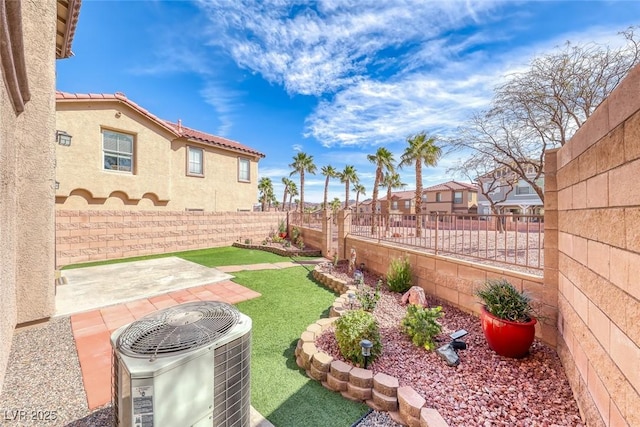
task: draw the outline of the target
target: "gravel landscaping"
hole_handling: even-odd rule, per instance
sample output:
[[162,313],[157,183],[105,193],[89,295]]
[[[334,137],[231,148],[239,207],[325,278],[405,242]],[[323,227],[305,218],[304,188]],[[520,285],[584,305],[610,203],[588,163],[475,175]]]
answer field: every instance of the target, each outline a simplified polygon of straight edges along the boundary
[[113,426],[113,414],[109,406],[90,413],[88,408],[69,317],[54,319],[47,323],[19,330],[14,335],[9,360],[0,401],[0,414],[2,418],[2,425],[13,426],[53,426],[80,427],[85,426],[100,427]]
[[[498,356],[486,344],[478,318],[427,296],[429,306],[442,305],[445,316],[441,321],[444,331],[439,337],[441,345],[450,341],[448,334],[459,329],[465,329],[470,333],[463,339],[469,348],[458,352],[460,363],[457,367],[448,367],[438,354],[413,345],[399,327],[407,309],[399,303],[402,295],[384,290],[374,313],[380,327],[384,354],[369,366],[374,373],[382,372],[398,378],[400,385],[411,386],[427,400],[427,406],[437,409],[450,426],[583,426],[578,409],[558,356],[554,349],[539,341],[535,341],[528,356],[517,360]],[[345,361],[339,352],[332,327],[316,340],[316,346],[336,359]],[[379,413],[372,413],[373,423],[367,424],[367,420],[359,426],[393,426],[398,425],[389,420],[387,424],[380,424]],[[375,284],[377,278],[367,276],[366,281],[369,285]],[[331,275],[341,275],[334,269]]]

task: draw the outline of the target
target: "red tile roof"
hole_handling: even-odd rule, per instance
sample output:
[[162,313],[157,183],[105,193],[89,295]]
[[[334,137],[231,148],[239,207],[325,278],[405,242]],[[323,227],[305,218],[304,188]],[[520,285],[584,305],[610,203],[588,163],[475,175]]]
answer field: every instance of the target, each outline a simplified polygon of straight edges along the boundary
[[424,191],[445,191],[466,190],[477,191],[478,189],[476,185],[454,181],[449,181],[444,183],[438,184],[424,189]]
[[114,94],[87,94],[69,93],[60,91],[56,91],[56,101],[68,102],[81,101],[113,102],[114,101],[123,103],[141,114],[171,133],[177,138],[183,137],[194,141],[235,151],[245,152],[263,158],[264,154],[238,142],[192,129],[184,126],[180,123],[177,124],[161,119],[139,105],[127,98],[125,94],[118,92]]
[[219,146],[223,148],[244,152],[264,158],[264,154],[238,142],[214,135],[206,133],[193,129],[184,126],[180,123],[173,123],[168,121],[164,121],[167,125],[171,127],[182,136],[191,140],[195,140],[206,143],[210,145]]

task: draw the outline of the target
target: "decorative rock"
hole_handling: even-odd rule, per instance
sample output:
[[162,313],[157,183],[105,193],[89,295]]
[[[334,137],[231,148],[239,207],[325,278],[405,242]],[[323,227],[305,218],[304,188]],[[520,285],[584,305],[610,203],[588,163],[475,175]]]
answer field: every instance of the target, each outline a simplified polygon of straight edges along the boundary
[[303,343],[308,342],[315,343],[316,335],[316,334],[307,330],[301,334],[301,337],[299,341],[301,341]]
[[420,427],[449,427],[448,425],[437,410],[432,408],[422,408],[420,414]]
[[315,336],[319,336],[321,334],[322,330],[321,326],[315,323],[310,325],[306,328],[306,331],[311,332],[315,334]]
[[427,307],[426,297],[423,289],[418,286],[412,286],[402,297],[401,304],[408,304],[406,303],[418,305],[423,307]]
[[386,411],[398,411],[398,401],[396,397],[394,397],[382,394],[373,388],[372,393],[372,401],[377,410]]
[[372,399],[372,389],[367,387],[359,387],[349,382],[347,385],[347,391],[340,393],[345,397],[351,400],[358,401],[364,401]]
[[397,395],[397,390],[399,386],[399,382],[395,377],[382,373],[377,373],[373,378],[373,388],[380,394],[395,398]]
[[372,371],[360,368],[354,367],[349,373],[349,383],[355,386],[362,388],[373,388],[373,375]]
[[331,389],[331,390],[339,392],[346,391],[348,382],[346,381],[335,378],[332,374],[327,374],[327,381],[326,379],[327,388]]
[[334,360],[331,356],[324,352],[320,351],[320,352],[316,353],[312,356],[311,363],[315,368],[322,372],[329,372],[331,363]]
[[347,382],[349,379],[349,373],[352,369],[352,367],[344,362],[339,360],[335,360],[331,362],[330,369],[330,374],[338,380]]
[[316,325],[317,323],[321,328],[322,332],[331,326],[331,324],[337,319],[329,317],[331,318],[322,318],[316,321]]
[[[403,417],[409,416],[418,419],[420,415],[420,411],[427,401],[415,391],[412,387],[406,386],[402,386],[397,389],[397,393],[399,405],[400,413]],[[409,420],[406,421],[409,425]]]
[[459,363],[459,358],[457,354],[450,343],[438,348],[436,351],[441,358],[450,366],[457,366]]
[[315,367],[312,362],[312,364],[310,364],[309,368],[306,372],[309,377],[314,379],[318,381],[325,382],[327,379],[327,373],[320,370]]

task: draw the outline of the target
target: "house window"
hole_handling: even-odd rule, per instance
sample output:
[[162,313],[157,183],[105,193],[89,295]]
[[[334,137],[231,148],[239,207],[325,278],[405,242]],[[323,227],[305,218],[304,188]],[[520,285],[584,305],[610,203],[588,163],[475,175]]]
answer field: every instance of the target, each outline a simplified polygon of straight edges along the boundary
[[187,175],[203,176],[203,149],[194,147],[187,146],[188,159]]
[[103,169],[110,170],[128,172],[132,172],[133,158],[133,154],[134,136],[112,131],[102,130],[103,148]]
[[422,198],[422,202],[427,202],[427,194],[423,194],[421,198]]
[[392,209],[396,210],[398,207],[398,203],[397,201],[393,201],[392,204]]
[[404,206],[406,210],[407,209],[411,208],[411,205],[412,201],[410,200],[405,200]]
[[242,182],[250,182],[250,163],[249,159],[243,158],[239,158],[238,161],[238,180]]
[[455,192],[454,193],[454,203],[457,204],[461,204],[463,200],[462,196],[462,192],[458,191],[457,191]]
[[531,188],[530,186],[525,184],[526,185],[518,185],[516,188],[516,195],[527,195],[532,193]]
[[441,202],[442,200],[441,193],[437,192],[439,193],[436,193],[436,202]]

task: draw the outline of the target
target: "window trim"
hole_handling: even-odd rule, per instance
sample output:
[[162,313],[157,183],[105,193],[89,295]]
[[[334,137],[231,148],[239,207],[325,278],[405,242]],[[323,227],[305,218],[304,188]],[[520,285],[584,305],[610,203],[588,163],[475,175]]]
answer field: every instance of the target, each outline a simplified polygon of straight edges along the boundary
[[[190,145],[187,145],[186,156],[186,175],[194,177],[204,177],[204,148]],[[191,162],[190,161],[190,154],[191,150],[195,150],[200,151],[201,155],[200,162],[200,169],[201,169],[200,173],[195,172],[191,172],[190,167]]]
[[[462,204],[464,199],[464,196],[463,191],[454,191],[453,194],[453,203],[456,204]],[[456,194],[459,194],[459,200],[456,196]]]
[[436,202],[438,203],[442,202],[442,194],[441,192],[437,192],[436,195]]
[[[117,173],[132,175],[136,174],[136,157],[137,136],[135,133],[131,133],[106,127],[100,127],[101,143],[101,170],[106,172]],[[104,141],[104,132],[109,132],[117,134],[125,135],[131,137],[132,141],[131,154],[131,167],[129,171],[125,170],[113,169],[109,169],[105,167],[105,157],[106,151],[108,151],[117,155],[121,155],[120,152],[114,152],[109,150],[105,150]]]
[[[243,157],[238,157],[238,161],[237,178],[238,182],[246,183],[250,183],[251,181],[251,161],[249,158]],[[243,161],[246,161],[247,165],[247,169],[248,179],[242,179],[241,174],[241,165]]]

